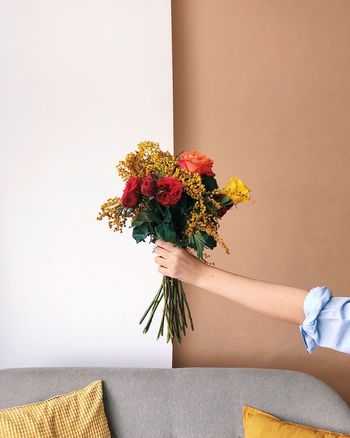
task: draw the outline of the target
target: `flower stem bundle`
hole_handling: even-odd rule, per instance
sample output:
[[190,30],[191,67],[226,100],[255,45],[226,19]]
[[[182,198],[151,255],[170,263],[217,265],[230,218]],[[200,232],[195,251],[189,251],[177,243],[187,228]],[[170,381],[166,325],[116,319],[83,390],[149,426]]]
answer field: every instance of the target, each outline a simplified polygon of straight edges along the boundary
[[[141,142],[135,152],[130,152],[117,166],[119,176],[126,182],[122,196],[108,199],[102,206],[97,220],[107,218],[109,226],[113,231],[121,231],[129,222],[134,240],[138,243],[147,239],[152,243],[159,239],[195,253],[197,257],[206,263],[206,250],[215,248],[218,242],[228,254],[228,249],[218,233],[220,220],[234,205],[250,200],[250,189],[237,177],[231,178],[224,189],[219,188],[212,169],[213,161],[206,155],[195,151],[182,153],[176,156],[161,150],[158,143],[150,142]],[[194,329],[190,308],[181,282],[177,279],[164,276],[159,289],[140,321],[144,326],[143,332],[147,334],[158,307],[162,303],[161,323],[158,332],[157,339],[166,335],[167,342],[174,340],[179,343],[188,329]]]
[[164,276],[160,287],[152,302],[140,320],[140,325],[146,320],[143,332],[147,333],[151,325],[155,313],[161,301],[164,301],[160,326],[158,332],[157,339],[164,335],[164,327],[166,322],[166,333],[167,342],[172,339],[175,339],[180,344],[182,336],[186,336],[186,328],[187,330],[189,325],[191,329],[194,330],[192,318],[190,310],[183,287],[182,282],[176,279]]

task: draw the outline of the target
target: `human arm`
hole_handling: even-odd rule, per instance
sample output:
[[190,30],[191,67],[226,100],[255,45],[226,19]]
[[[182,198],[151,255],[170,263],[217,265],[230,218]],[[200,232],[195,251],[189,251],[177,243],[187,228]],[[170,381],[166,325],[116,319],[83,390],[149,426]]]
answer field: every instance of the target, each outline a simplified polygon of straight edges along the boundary
[[241,276],[207,265],[183,249],[177,248],[170,243],[156,241],[156,262],[161,273],[212,292],[267,316],[297,324],[306,349],[311,353],[319,346],[329,348],[350,354],[350,297],[334,297],[327,287],[315,287],[309,291],[297,288],[260,281]]
[[303,309],[304,300],[307,294],[306,290],[252,279],[222,270],[204,263],[184,249],[178,248],[168,242],[156,241],[156,258],[155,260],[158,265],[158,270],[163,274],[180,280],[219,295],[267,316],[297,324],[301,324],[305,317]]

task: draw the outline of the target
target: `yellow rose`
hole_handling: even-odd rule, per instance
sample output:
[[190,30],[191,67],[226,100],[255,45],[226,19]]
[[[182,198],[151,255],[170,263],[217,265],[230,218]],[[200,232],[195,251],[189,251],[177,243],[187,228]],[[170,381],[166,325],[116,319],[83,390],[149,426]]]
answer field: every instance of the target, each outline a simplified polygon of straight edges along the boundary
[[243,202],[246,202],[250,200],[250,194],[251,190],[246,186],[242,180],[237,177],[231,177],[228,182],[225,188],[224,189],[224,193],[236,204]]

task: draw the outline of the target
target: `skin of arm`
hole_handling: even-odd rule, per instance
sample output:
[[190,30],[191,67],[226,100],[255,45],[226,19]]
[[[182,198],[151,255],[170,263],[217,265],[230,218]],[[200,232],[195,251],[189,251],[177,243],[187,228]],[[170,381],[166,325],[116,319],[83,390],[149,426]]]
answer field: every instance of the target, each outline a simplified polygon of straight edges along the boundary
[[155,253],[156,253],[155,261],[158,265],[158,271],[164,275],[175,278],[221,296],[235,302],[252,310],[273,318],[278,319],[300,325],[305,318],[303,307],[304,301],[308,291],[292,287],[270,283],[249,278],[238,275],[207,265],[184,249],[176,247],[172,244],[158,240],[156,243]]

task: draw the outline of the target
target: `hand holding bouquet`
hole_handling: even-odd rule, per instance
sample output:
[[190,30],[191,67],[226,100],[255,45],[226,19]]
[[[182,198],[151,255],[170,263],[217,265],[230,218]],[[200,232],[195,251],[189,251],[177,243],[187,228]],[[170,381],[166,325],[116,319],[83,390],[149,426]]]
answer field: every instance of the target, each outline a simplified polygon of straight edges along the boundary
[[[129,220],[131,225],[133,238],[138,243],[148,238],[152,244],[158,239],[169,242],[196,254],[198,258],[206,262],[206,249],[213,249],[219,243],[228,254],[228,248],[218,234],[219,222],[225,213],[235,205],[250,200],[250,189],[237,177],[231,178],[224,189],[219,189],[212,167],[214,162],[206,155],[195,151],[182,153],[175,157],[169,152],[161,151],[158,143],[148,142],[140,142],[136,151],[128,154],[117,166],[119,175],[126,182],[122,197],[109,198],[102,206],[97,220],[107,217],[111,230],[121,232]],[[140,324],[145,321],[144,334],[149,330],[154,315],[159,305],[163,301],[162,316],[157,338],[163,336],[166,322],[167,341],[175,339],[179,344],[189,326],[193,331],[193,323],[190,310],[181,281],[163,275],[161,286],[141,319]]]

